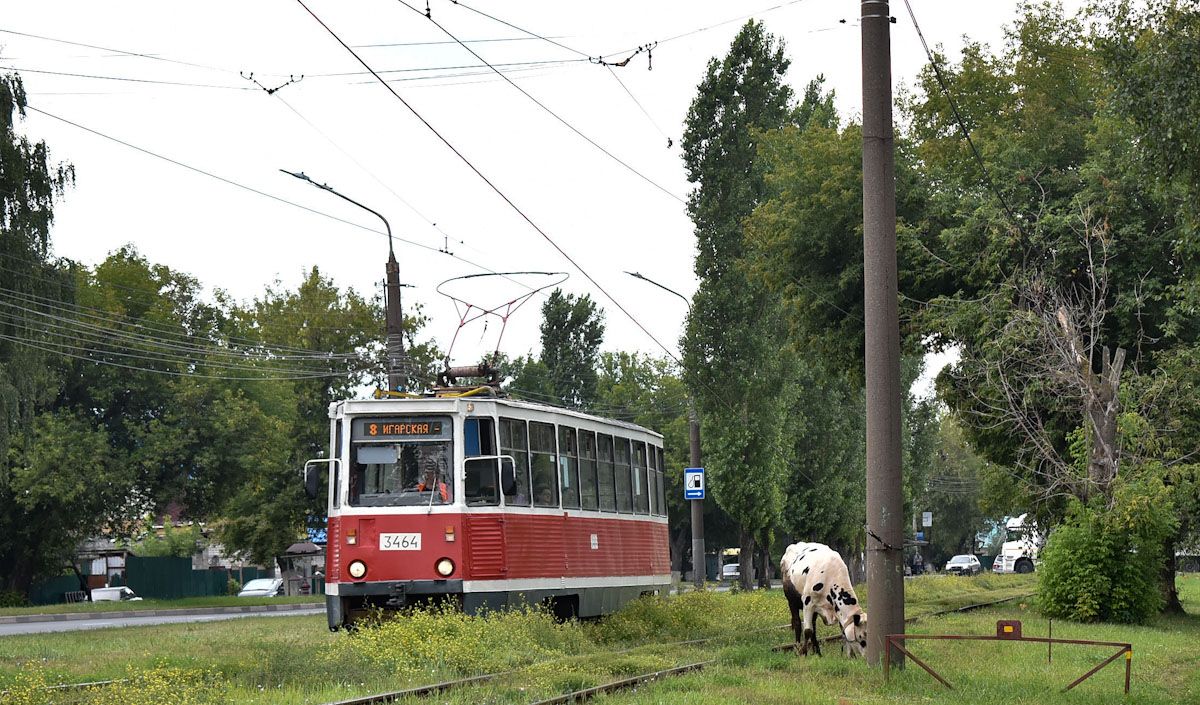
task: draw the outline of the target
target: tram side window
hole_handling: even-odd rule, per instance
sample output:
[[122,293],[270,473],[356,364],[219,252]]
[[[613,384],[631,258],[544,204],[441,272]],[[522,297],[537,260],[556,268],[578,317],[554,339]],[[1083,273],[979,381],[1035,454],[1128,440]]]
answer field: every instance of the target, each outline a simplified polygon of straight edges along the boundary
[[631,469],[630,441],[619,437],[614,439],[615,457],[615,483],[617,512],[632,512]]
[[635,440],[632,444],[633,474],[633,508],[636,513],[646,514],[649,510],[649,499],[647,475],[646,444]]
[[595,510],[599,508],[596,470],[597,449],[596,438],[594,432],[582,430],[578,432],[579,446],[579,474],[582,509]]
[[658,475],[657,463],[655,449],[654,445],[648,445],[647,459],[649,468],[648,473],[649,487],[648,485],[649,502],[650,506],[649,511],[651,515],[657,515],[659,512],[657,489],[660,479]]
[[660,480],[658,488],[658,492],[660,511],[660,515],[666,516],[668,511],[667,508],[665,482],[666,471],[664,460],[664,452],[662,448],[655,448],[658,461],[659,475]]
[[554,425],[530,421],[529,426],[534,504],[540,507],[559,507],[558,496]]
[[478,418],[469,418],[464,421],[464,453],[466,457],[496,455],[495,446],[494,424],[492,418],[480,417]]
[[330,457],[336,460],[331,463],[331,472],[332,506],[336,508],[340,507],[341,493],[341,463],[337,459],[341,459],[342,447],[343,420],[338,419],[335,425],[334,442]]
[[560,426],[558,430],[559,450],[559,477],[562,499],[562,507],[576,509],[580,508],[578,453],[577,436],[574,428]]
[[603,434],[598,436],[598,481],[599,509],[611,512],[616,510],[614,486],[613,437]]
[[468,458],[464,463],[465,477],[465,496],[467,505],[476,506],[495,505],[499,504],[498,479],[499,460],[493,456],[483,458]]
[[506,505],[529,506],[530,502],[529,489],[529,457],[526,426],[524,420],[501,418],[499,424],[501,454],[513,456],[516,482],[514,493],[505,495],[505,501]]
[[667,476],[667,469],[662,466],[662,448],[650,448],[653,452],[655,458],[658,458],[659,469],[654,471],[655,482],[654,487],[654,497],[657,507],[654,513],[661,517],[667,517],[667,492],[666,488]]

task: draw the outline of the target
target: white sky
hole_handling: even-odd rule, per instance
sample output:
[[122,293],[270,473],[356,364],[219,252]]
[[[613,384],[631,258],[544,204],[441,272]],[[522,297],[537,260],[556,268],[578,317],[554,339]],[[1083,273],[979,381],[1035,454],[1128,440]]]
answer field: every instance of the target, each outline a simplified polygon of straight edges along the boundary
[[[434,290],[443,279],[482,271],[437,251],[448,237],[451,252],[495,271],[569,271],[566,291],[591,294],[607,312],[606,349],[663,352],[470,170],[316,22],[296,0],[186,3],[0,0],[0,67],[20,70],[32,107],[251,188],[383,232],[377,218],[278,171],[301,171],[384,214],[396,235],[431,249],[396,241],[406,305],[419,300],[433,320],[425,332],[447,346],[458,324],[454,306]],[[663,344],[675,352],[686,308],[682,300],[623,273],[635,270],[688,297],[697,286],[692,270],[694,238],[684,205],[605,156],[487,69],[444,69],[480,63],[459,45],[412,43],[450,41],[423,16],[426,0],[407,0],[420,14],[393,0],[304,2],[373,68],[398,81],[389,84],[641,322]],[[859,3],[846,0],[679,1],[586,3],[469,1],[467,5],[586,53],[607,55],[658,40],[649,72],[645,53],[614,70],[652,119],[648,119],[606,68],[585,61],[552,64],[509,74],[514,81],[580,131],[682,200],[689,190],[678,148],[683,120],[709,57],[722,57],[747,14],[764,20],[769,31],[785,39],[792,63],[789,80],[798,93],[818,73],[825,74],[843,115],[856,116],[861,107]],[[18,129],[49,144],[52,159],[74,163],[78,182],[57,208],[52,237],[56,254],[92,265],[128,242],[144,256],[246,301],[276,279],[291,289],[313,263],[339,284],[370,296],[382,283],[387,244],[384,237],[218,181],[31,111]],[[931,45],[942,43],[955,59],[964,34],[1000,47],[1001,27],[1014,19],[1014,0],[913,0],[918,21]],[[434,19],[462,40],[523,38],[469,45],[492,64],[581,58],[444,0],[428,0]],[[910,83],[926,59],[903,2],[892,2],[893,73],[896,81]],[[511,356],[539,350],[540,297],[511,319],[502,347]],[[495,344],[499,326],[465,328],[454,350],[455,364],[471,363]],[[457,290],[478,303],[497,305],[517,293],[513,285],[487,278]],[[305,79],[270,95],[239,76],[250,72],[268,89],[302,74]],[[17,33],[95,45],[98,49],[38,39]],[[205,84],[213,88],[136,81]]]

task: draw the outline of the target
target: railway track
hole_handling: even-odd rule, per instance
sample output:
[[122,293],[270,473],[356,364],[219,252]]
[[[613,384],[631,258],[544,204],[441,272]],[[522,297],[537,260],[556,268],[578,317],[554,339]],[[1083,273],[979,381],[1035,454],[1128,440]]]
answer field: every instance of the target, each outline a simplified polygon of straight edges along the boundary
[[[718,661],[709,660],[641,674],[534,702],[529,705],[553,705],[582,702],[601,694],[608,694],[658,680],[698,671]],[[330,702],[324,705],[381,705],[405,698],[420,698],[455,689],[478,686],[507,676],[516,675],[518,671],[510,670],[436,683],[427,685]],[[906,624],[937,616],[970,611],[1030,597],[1036,593],[1029,593],[997,600],[927,613],[907,618]],[[48,692],[79,692],[106,687],[122,681],[99,681],[85,683],[57,685],[44,688]],[[679,647],[709,643],[727,637],[711,637],[658,645],[668,647]],[[789,623],[745,633],[752,634],[791,628]],[[793,642],[774,646],[771,651],[792,650],[797,645]],[[645,644],[638,647],[611,652],[615,654],[625,654],[652,644]],[[819,639],[825,643],[841,640],[840,634]]]

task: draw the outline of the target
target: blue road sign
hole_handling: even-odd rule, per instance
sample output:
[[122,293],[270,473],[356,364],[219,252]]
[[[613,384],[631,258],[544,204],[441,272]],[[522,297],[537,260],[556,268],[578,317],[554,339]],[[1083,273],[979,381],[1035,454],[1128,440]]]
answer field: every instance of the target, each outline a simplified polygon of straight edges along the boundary
[[705,499],[705,493],[704,468],[685,468],[685,499],[692,500],[701,500]]

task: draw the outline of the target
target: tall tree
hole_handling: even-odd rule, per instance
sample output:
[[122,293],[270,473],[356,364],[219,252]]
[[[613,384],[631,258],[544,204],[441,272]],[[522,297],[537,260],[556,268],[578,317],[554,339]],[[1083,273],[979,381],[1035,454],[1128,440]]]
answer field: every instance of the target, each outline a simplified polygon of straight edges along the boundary
[[768,547],[784,502],[785,458],[778,444],[784,420],[783,388],[787,366],[776,297],[759,284],[748,279],[741,263],[747,251],[741,223],[764,196],[763,164],[757,157],[758,131],[781,127],[792,118],[793,93],[783,80],[789,64],[782,45],[759,22],[750,21],[739,31],[724,59],[711,59],[688,113],[681,147],[689,181],[696,185],[687,201],[697,238],[695,270],[701,282],[692,302],[683,343],[685,375],[701,411],[706,469],[714,497],[741,527],[741,584],[750,588],[755,543]]
[[[352,290],[343,290],[314,267],[307,272],[295,290],[287,290],[277,282],[247,306],[231,305],[228,335],[258,341],[266,349],[286,348],[329,355],[325,374],[285,382],[291,393],[273,398],[262,397],[266,391],[250,385],[244,391],[268,412],[264,417],[234,398],[228,399],[230,411],[246,412],[252,430],[264,439],[262,447],[235,450],[248,469],[226,493],[217,537],[226,545],[251,555],[256,561],[270,562],[309,529],[320,530],[325,518],[324,499],[311,500],[304,496],[297,474],[307,459],[327,456],[329,445],[329,403],[355,397],[357,389],[373,381],[382,388],[386,376],[383,361],[384,319],[380,299],[367,300]],[[428,344],[415,346],[414,333],[424,321],[418,316],[405,316],[406,349],[415,371],[432,370],[437,353]],[[273,453],[272,442],[281,436],[287,439],[284,448]]]
[[[1119,349],[1125,351],[1124,374],[1152,372],[1172,347],[1195,344],[1198,306],[1176,304],[1196,277],[1193,242],[1180,227],[1187,210],[1177,207],[1188,164],[1176,163],[1173,199],[1143,173],[1154,163],[1139,160],[1139,152],[1175,133],[1164,123],[1145,145],[1137,122],[1162,117],[1143,103],[1123,107],[1117,87],[1128,92],[1169,64],[1185,94],[1197,84],[1185,69],[1196,43],[1186,36],[1147,33],[1137,22],[1113,32],[1114,56],[1145,58],[1127,63],[1124,79],[1107,81],[1095,38],[1109,25],[1066,16],[1060,6],[1023,2],[1002,54],[973,43],[958,64],[922,72],[915,91],[899,100],[907,134],[898,142],[897,183],[902,324],[910,347],[959,345],[964,354],[954,373],[939,381],[939,391],[963,423],[970,443],[997,468],[1010,470],[1018,494],[1040,501],[1041,513],[1062,516],[1068,494],[1085,498],[1096,490],[1115,500],[1114,473],[1136,477],[1148,466],[1130,458],[1123,471],[1114,464],[1111,448],[1140,445],[1116,436],[1124,409]],[[844,295],[861,290],[861,253],[851,250],[840,223],[850,224],[845,186],[855,182],[844,135],[813,129],[768,136],[763,146],[773,165],[772,198],[755,213],[748,228],[770,249],[756,264],[756,272],[787,297],[795,328],[830,351],[850,351],[840,367],[852,367],[861,357],[858,332],[831,320],[821,300],[854,315],[856,302]],[[1179,91],[1159,82],[1149,100],[1177,115],[1190,101],[1164,97]],[[1086,438],[1092,479],[1076,483],[1080,432]],[[1162,44],[1178,50],[1170,61],[1144,54]],[[1155,27],[1190,28],[1186,16],[1165,14],[1174,20]],[[1062,350],[1055,364],[1043,353]],[[973,145],[961,140],[965,128]]]
[[571,407],[588,407],[595,401],[597,392],[597,369],[599,361],[599,349],[605,330],[604,313],[587,294],[577,297],[555,289],[542,305],[543,321],[540,327],[542,347],[540,362],[546,367],[556,403]]
[[[39,442],[39,428],[67,428],[89,442],[96,438],[77,426],[77,419],[55,419],[43,416],[51,407],[62,378],[57,359],[49,352],[41,335],[30,328],[26,317],[34,310],[50,311],[46,300],[70,300],[73,293],[70,265],[54,262],[50,255],[50,230],[55,202],[74,179],[74,169],[68,164],[52,165],[45,142],[32,143],[17,131],[17,121],[25,116],[26,98],[23,85],[17,74],[0,75],[0,270],[4,284],[0,288],[0,536],[0,589],[25,593],[36,574],[62,566],[66,556],[55,547],[40,544],[43,539],[69,543],[88,530],[95,516],[88,517],[83,525],[71,522],[56,527],[35,522],[45,516],[32,496],[46,496],[39,490],[54,479],[43,475],[54,467],[45,460],[52,449]],[[101,457],[91,462],[111,470]],[[100,483],[108,476],[106,472],[93,476]]]

